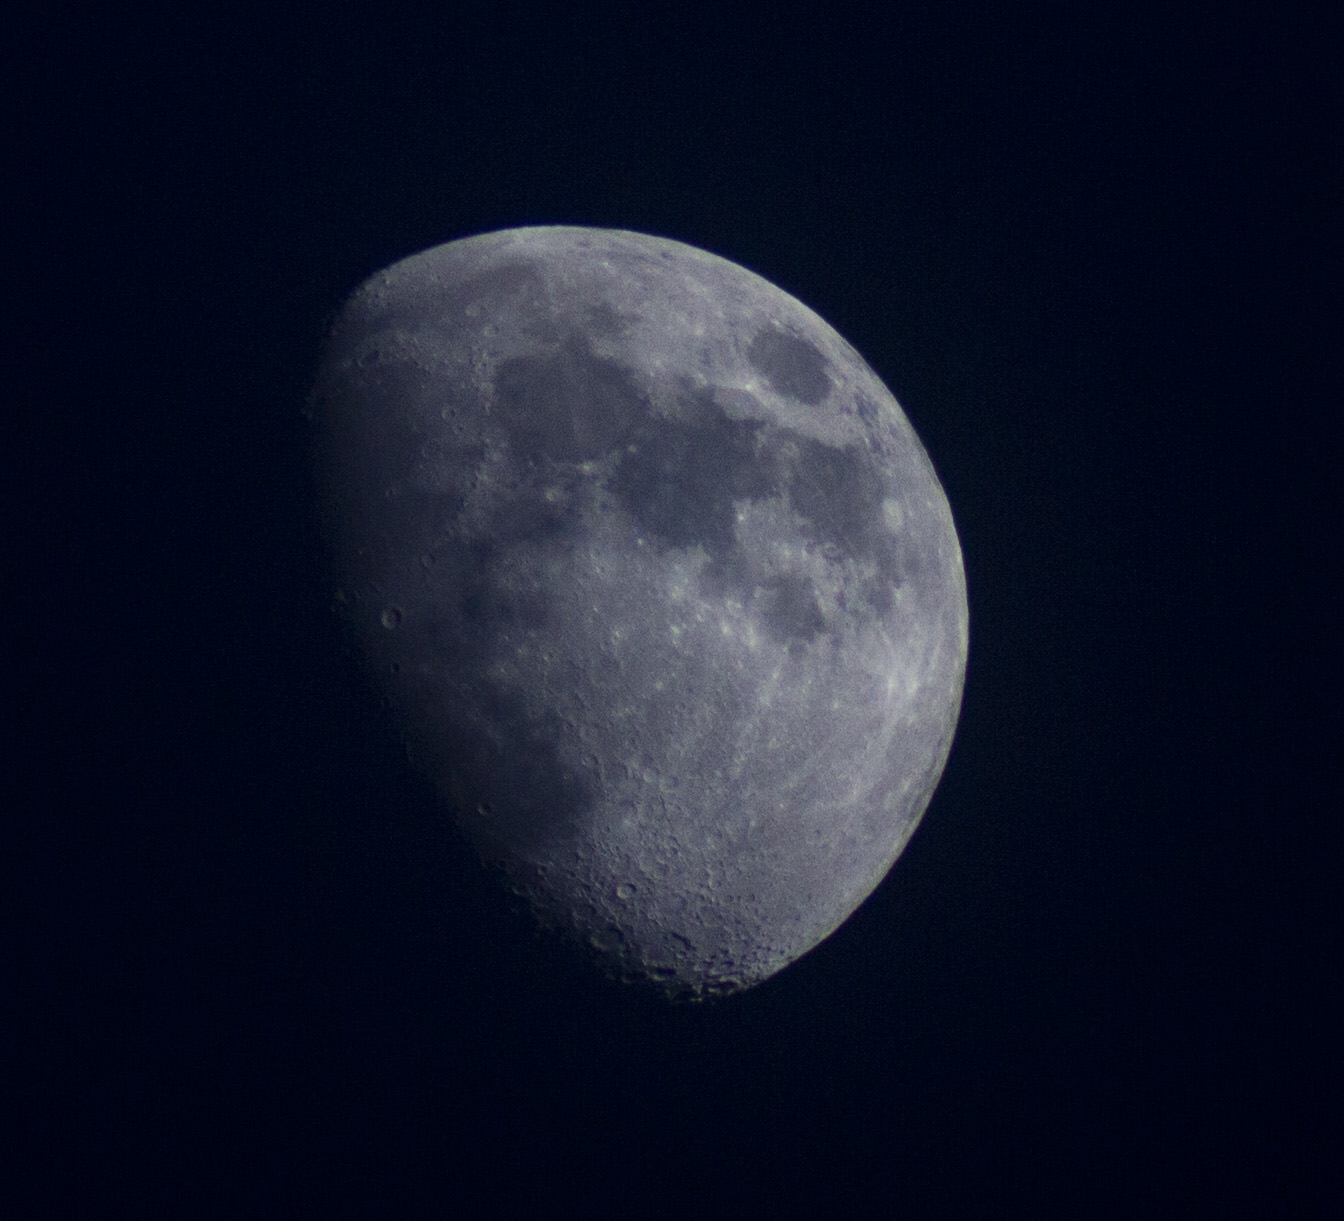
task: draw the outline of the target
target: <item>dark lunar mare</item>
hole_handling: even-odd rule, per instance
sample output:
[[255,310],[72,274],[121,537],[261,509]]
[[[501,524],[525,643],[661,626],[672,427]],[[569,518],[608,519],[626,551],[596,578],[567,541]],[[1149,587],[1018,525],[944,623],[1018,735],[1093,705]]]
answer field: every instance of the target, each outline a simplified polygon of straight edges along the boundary
[[439,247],[373,278],[351,301],[334,329],[316,390],[324,511],[340,585],[336,602],[397,711],[416,759],[438,781],[468,836],[507,869],[546,919],[581,936],[614,967],[684,992],[729,991],[766,977],[828,934],[879,881],[921,815],[951,745],[966,654],[965,591],[954,530],[931,466],[895,402],[850,347],[796,301],[737,267],[675,243],[600,230],[515,230]]

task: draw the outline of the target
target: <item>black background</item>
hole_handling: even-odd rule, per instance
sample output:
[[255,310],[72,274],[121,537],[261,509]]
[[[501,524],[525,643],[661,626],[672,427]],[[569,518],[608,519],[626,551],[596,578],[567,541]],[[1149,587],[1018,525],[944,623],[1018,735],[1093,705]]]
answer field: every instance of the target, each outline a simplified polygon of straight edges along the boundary
[[[1330,29],[1304,5],[1213,21],[1122,6],[914,5],[864,12],[459,4],[429,14],[288,7],[270,19],[191,6],[136,18],[55,8],[17,41],[18,204],[10,285],[21,315],[10,429],[11,690],[15,699],[11,1009],[24,1023],[5,1051],[16,1132],[4,1181],[24,1212],[308,1213],[515,1212],[528,1200],[618,1214],[684,1206],[702,1216],[820,1202],[894,1214],[1076,1215],[1339,1210],[1340,906],[1324,837],[1338,795],[1328,603],[1336,546],[1340,323],[1335,211],[1341,200]],[[304,399],[326,323],[366,274],[439,241],[523,223],[579,223],[651,231],[724,254],[796,294],[855,344],[895,393],[925,442],[953,505],[968,568],[973,644],[959,736],[925,823],[886,882],[838,934],[768,984],[728,1002],[669,1008],[586,975],[503,902],[410,769],[334,634],[311,510]]]

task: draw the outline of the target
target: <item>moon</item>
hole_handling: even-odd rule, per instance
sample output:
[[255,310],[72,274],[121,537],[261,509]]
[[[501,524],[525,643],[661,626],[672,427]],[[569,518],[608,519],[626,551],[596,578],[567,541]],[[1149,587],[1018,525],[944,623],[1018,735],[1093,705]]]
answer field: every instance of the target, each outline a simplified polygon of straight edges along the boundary
[[770,977],[833,933],[887,874],[924,814],[952,746],[969,646],[963,561],[949,506],[927,454],[897,402],[855,350],[807,306],[748,270],[703,250],[655,236],[597,228],[531,226],[455,240],[394,264],[355,291],[329,332],[313,395],[322,518],[333,549],[336,605],[397,719],[410,751],[467,837],[549,925],[580,939],[611,972],[689,997],[736,992]]

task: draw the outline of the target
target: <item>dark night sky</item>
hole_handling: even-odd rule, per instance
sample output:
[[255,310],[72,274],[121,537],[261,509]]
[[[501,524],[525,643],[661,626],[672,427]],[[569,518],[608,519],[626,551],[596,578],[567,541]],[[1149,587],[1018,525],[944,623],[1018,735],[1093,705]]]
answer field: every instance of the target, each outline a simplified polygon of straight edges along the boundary
[[[6,1049],[21,1139],[9,1182],[33,1211],[206,1213],[510,1211],[529,1198],[621,1211],[680,1205],[706,1216],[815,1198],[898,1214],[1172,1215],[1344,1203],[1338,1136],[1341,911],[1323,832],[1338,791],[1338,738],[1327,731],[1329,570],[1336,564],[1339,357],[1337,84],[1326,79],[1330,32],[1303,7],[1274,6],[1229,28],[1136,9],[900,6],[876,19],[698,16],[672,5],[543,13],[484,4],[250,18],[201,10],[96,20],[60,7],[20,41],[20,222],[12,265],[33,396],[10,411],[14,653],[18,870],[12,1005],[34,1033]],[[655,232],[724,254],[791,291],[846,335],[893,390],[923,438],[951,500],[968,566],[973,643],[962,720],[943,782],[915,839],[883,886],[838,935],[765,986],[725,1003],[667,1008],[585,975],[503,903],[402,758],[333,635],[311,513],[303,400],[324,327],[348,291],[382,265],[440,241],[523,223],[587,223]]]

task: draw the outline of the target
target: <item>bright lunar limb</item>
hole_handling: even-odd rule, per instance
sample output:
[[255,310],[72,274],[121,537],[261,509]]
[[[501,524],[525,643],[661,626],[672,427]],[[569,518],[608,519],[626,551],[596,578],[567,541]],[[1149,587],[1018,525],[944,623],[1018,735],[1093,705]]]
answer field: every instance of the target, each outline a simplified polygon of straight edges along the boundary
[[698,248],[627,231],[540,226],[489,233],[429,249],[374,276],[352,296],[331,331],[314,393],[324,520],[333,544],[342,612],[414,749],[465,833],[552,925],[575,934],[614,970],[682,994],[730,993],[768,978],[834,932],[890,870],[927,806],[951,747],[967,658],[968,614],[961,554],[948,504],[924,449],[894,398],[854,350],[813,311],[755,274]]

